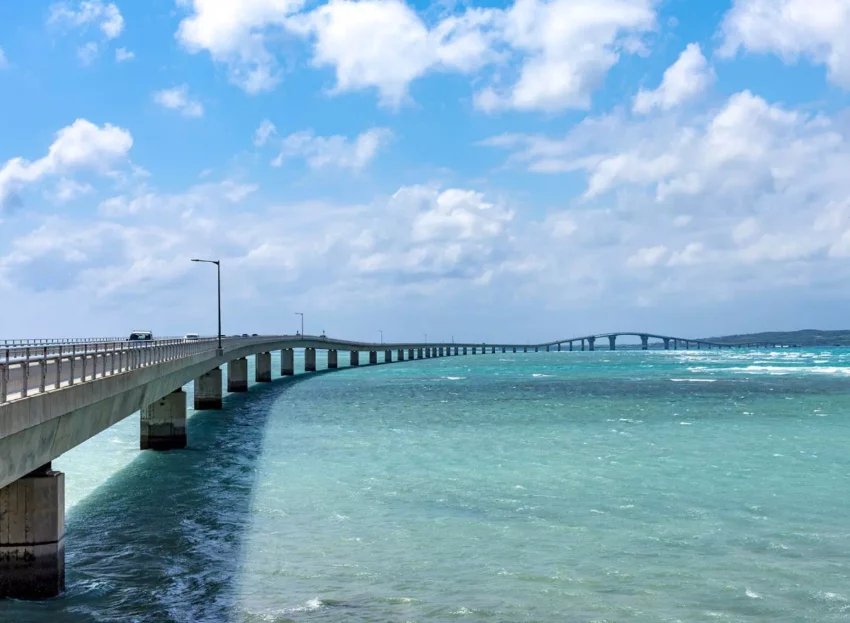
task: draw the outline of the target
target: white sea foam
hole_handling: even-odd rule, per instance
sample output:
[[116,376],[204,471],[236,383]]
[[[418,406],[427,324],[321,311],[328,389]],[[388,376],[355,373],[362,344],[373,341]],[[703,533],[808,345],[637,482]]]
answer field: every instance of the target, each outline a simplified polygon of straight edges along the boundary
[[681,382],[702,383],[712,383],[716,382],[716,379],[694,378],[671,378],[670,381],[675,382]]
[[553,375],[544,374],[540,373],[534,373],[533,372],[532,377],[536,378],[545,377],[552,377]]
[[746,595],[751,598],[754,599],[761,599],[761,596],[757,593],[748,588],[746,590]]
[[464,380],[465,378],[466,377],[452,376],[443,377],[445,378],[445,380],[457,381],[455,380]]
[[740,374],[764,374],[777,376],[781,376],[793,374],[816,374],[836,376],[850,376],[850,367],[824,366],[782,366],[760,365],[751,365],[744,367],[734,367],[717,369],[720,372],[732,372]]

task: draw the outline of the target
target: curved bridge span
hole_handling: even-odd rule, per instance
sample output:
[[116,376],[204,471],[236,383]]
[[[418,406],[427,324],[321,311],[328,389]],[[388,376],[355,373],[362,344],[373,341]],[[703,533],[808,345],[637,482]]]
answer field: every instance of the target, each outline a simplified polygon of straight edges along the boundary
[[272,351],[280,351],[280,376],[295,375],[294,349],[304,349],[304,372],[317,371],[317,350],[326,350],[328,369],[339,368],[339,351],[348,352],[349,366],[384,364],[440,357],[515,352],[595,350],[597,340],[607,340],[612,351],[619,336],[638,337],[642,348],[717,348],[775,346],[762,344],[725,344],[639,332],[619,332],[567,338],[541,344],[475,343],[367,343],[320,336],[285,335],[222,338],[220,349],[216,337],[193,340],[176,339],[132,342],[89,338],[62,340],[21,340],[0,342],[0,597],[43,598],[58,595],[64,587],[64,474],[51,469],[51,461],[133,413],[140,411],[140,448],[166,450],[186,447],[186,384],[194,381],[194,409],[201,410],[222,409],[222,367],[227,366],[227,392],[248,391],[248,357],[255,356],[255,381],[272,382]]

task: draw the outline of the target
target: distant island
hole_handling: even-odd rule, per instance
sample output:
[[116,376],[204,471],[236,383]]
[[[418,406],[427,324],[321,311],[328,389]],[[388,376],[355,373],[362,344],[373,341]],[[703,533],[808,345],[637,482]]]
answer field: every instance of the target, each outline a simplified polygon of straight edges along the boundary
[[829,347],[834,346],[850,346],[850,330],[836,330],[828,331],[807,329],[803,330],[782,332],[778,331],[705,338],[706,341],[723,344],[758,343],[771,343],[800,346],[804,347],[817,346]]

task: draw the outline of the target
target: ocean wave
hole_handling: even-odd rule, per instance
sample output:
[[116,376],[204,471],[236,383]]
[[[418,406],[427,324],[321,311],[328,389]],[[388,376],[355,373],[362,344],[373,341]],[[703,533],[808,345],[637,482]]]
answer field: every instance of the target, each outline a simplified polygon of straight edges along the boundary
[[712,383],[716,382],[716,379],[692,378],[671,378],[670,381],[675,382],[681,382],[702,383]]

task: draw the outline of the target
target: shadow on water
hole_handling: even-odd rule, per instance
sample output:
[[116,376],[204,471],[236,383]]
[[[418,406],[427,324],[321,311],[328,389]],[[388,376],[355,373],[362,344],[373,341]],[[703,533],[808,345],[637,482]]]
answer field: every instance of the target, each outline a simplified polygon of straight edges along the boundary
[[253,385],[249,393],[226,395],[223,410],[195,412],[187,421],[188,449],[168,452],[143,452],[70,511],[66,519],[66,592],[59,598],[43,602],[0,601],[0,621],[34,622],[217,622],[230,620],[238,581],[245,532],[249,529],[253,490],[267,422],[274,402],[292,386],[326,371]]

